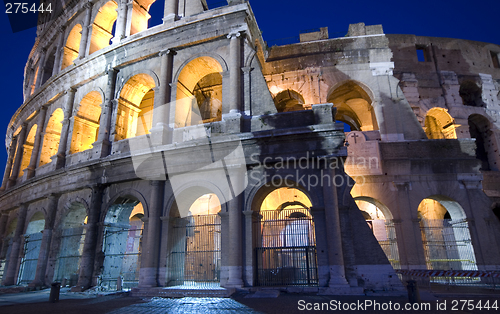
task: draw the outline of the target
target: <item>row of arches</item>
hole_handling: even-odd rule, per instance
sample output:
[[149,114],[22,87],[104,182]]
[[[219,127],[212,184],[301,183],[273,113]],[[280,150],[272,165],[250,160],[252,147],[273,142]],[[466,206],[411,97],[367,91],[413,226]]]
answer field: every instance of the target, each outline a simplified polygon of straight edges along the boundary
[[[41,148],[38,152],[36,168],[50,163],[58,153],[60,145],[63,126],[65,119],[70,123],[68,153],[73,154],[89,150],[99,138],[99,132],[101,125],[101,117],[105,99],[101,89],[94,89],[76,101],[75,110],[67,118],[62,108],[53,106],[43,130],[39,130],[39,121],[30,124],[24,142],[21,166],[15,175],[22,177],[30,162],[35,143],[37,132],[43,134]],[[212,57],[204,56],[189,61],[179,72],[175,92],[175,114],[172,123],[177,127],[183,127],[222,120],[222,77],[223,67],[219,61]],[[112,141],[118,141],[147,134],[152,130],[155,104],[155,95],[158,90],[158,80],[153,72],[134,74],[121,86],[117,95],[116,106],[112,113],[116,115]],[[19,136],[21,127],[13,134]],[[14,176],[12,171],[8,177]]]
[[[265,192],[253,205],[256,215],[251,226],[254,234],[252,242],[256,255],[257,268],[255,272],[257,285],[318,285],[314,222],[310,211],[312,206],[309,197],[299,188],[276,188]],[[162,236],[162,255],[167,271],[162,285],[168,286],[219,285],[221,278],[223,233],[227,234],[227,225],[221,222],[226,211],[217,194],[205,188],[192,187],[181,194],[190,196],[187,202],[174,202],[168,212],[168,219],[164,219],[164,232],[168,232],[168,237]],[[126,290],[139,285],[141,262],[150,257],[142,254],[143,246],[148,240],[144,222],[148,220],[148,205],[138,192],[129,191],[114,199],[104,212],[100,230],[98,252],[95,257],[99,267],[96,274],[100,288],[114,290],[120,286]],[[58,281],[70,286],[77,284],[85,243],[89,210],[86,201],[73,201],[63,211],[54,229],[50,247],[50,259],[54,261],[52,269],[47,270],[46,277],[49,282]],[[44,212],[38,211],[29,216],[24,230],[22,256],[17,277],[17,284],[29,284],[34,280],[40,253],[43,232],[47,232]],[[9,254],[18,220],[14,219],[9,222],[0,259],[2,268],[7,269],[9,263],[16,260]],[[189,208],[187,212],[178,206]]]
[[[343,123],[345,131],[369,131],[378,130],[378,124],[372,104],[372,100],[371,93],[367,87],[355,81],[348,81],[334,88],[327,97],[327,101],[334,104],[337,109],[336,120]],[[477,147],[476,154],[476,158],[481,161],[481,170],[488,171],[499,169],[497,164],[500,158],[498,154],[498,146],[492,124],[486,117],[479,114],[471,114],[468,118],[468,130],[471,138],[475,139]],[[428,139],[457,139],[457,125],[454,118],[449,114],[447,109],[434,107],[430,109],[426,114],[423,127]],[[277,92],[274,96],[274,101],[278,112],[285,112],[311,109],[309,105],[305,104],[304,98],[299,92],[289,89]]]
[[[427,269],[448,270],[478,270],[477,266],[474,249],[465,212],[458,202],[450,198],[440,195],[433,195],[421,201],[418,207],[419,225]],[[370,197],[356,197],[355,201],[389,260],[395,269],[401,268],[398,241],[399,232],[393,221],[393,216],[389,208],[377,200]]]
[[[186,4],[184,0],[177,4],[170,4],[179,0],[167,0],[163,1],[149,0],[134,0],[130,2],[119,0],[102,0],[95,3],[87,3],[82,12],[70,19],[70,23],[65,28],[58,43],[44,49],[36,64],[32,65],[31,82],[29,89],[29,94],[33,93],[36,87],[42,85],[52,76],[71,65],[78,59],[85,57],[103,49],[112,44],[119,43],[122,39],[144,31],[152,27],[165,23],[165,19],[170,21],[207,10],[206,1],[191,0]],[[168,12],[172,10],[177,12]]]

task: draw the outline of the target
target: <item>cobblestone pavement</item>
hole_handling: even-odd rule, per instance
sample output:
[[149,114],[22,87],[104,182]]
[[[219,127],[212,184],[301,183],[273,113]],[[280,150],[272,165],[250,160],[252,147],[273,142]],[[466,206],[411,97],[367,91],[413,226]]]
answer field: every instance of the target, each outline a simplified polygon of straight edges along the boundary
[[172,299],[154,298],[150,301],[146,303],[136,304],[110,312],[110,314],[133,314],[146,313],[151,314],[162,313],[174,313],[178,314],[189,313],[219,313],[223,314],[230,313],[253,314],[262,314],[232,299],[226,298],[198,298],[184,297],[186,298]]

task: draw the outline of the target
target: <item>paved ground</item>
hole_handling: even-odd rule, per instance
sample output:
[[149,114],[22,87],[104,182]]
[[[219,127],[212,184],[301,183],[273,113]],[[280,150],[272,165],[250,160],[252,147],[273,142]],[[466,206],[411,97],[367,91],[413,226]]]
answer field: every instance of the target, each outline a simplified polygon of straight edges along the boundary
[[[75,314],[98,314],[102,313],[117,314],[210,313],[235,313],[250,314],[265,313],[272,314],[283,313],[287,314],[300,313],[330,313],[334,312],[355,313],[383,313],[392,312],[384,309],[390,306],[393,310],[398,303],[402,308],[398,313],[498,313],[493,309],[488,310],[476,308],[479,300],[483,306],[488,299],[491,306],[496,300],[500,311],[500,291],[469,291],[469,293],[444,291],[436,293],[422,292],[422,301],[430,305],[430,310],[405,311],[403,308],[408,300],[404,297],[376,296],[322,296],[302,294],[292,294],[282,293],[278,296],[271,294],[253,294],[237,293],[231,298],[183,298],[173,299],[151,298],[146,299],[130,297],[125,294],[117,294],[99,295],[95,293],[72,293],[62,289],[61,294],[61,300],[56,303],[48,303],[49,290],[0,295],[0,314],[46,314],[68,313]],[[474,310],[468,310],[466,305],[462,311],[462,302],[452,310],[452,305],[460,300],[473,300]],[[324,311],[314,310],[322,307]],[[437,309],[438,303],[443,310]],[[374,304],[378,304],[379,309],[375,308]],[[372,304],[371,308],[365,305]]]

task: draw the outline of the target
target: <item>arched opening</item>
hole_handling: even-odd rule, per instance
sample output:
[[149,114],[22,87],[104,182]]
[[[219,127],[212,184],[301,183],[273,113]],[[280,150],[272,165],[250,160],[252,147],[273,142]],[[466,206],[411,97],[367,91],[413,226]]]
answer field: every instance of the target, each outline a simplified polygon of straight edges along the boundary
[[469,116],[468,120],[470,137],[476,139],[476,158],[481,161],[481,170],[486,171],[498,171],[498,160],[500,159],[500,155],[498,152],[498,148],[494,134],[492,130],[492,126],[488,119],[478,114],[474,114]]
[[133,3],[132,14],[131,29],[130,34],[132,35],[148,29],[148,22],[151,17],[149,12],[151,5],[157,0],[134,0]]
[[471,240],[466,214],[458,202],[443,196],[437,195],[426,198],[419,204],[418,211],[421,222],[421,229],[422,239],[424,246],[425,257],[428,269],[447,270],[477,270],[475,255]]
[[356,197],[355,202],[362,213],[366,221],[383,250],[394,269],[401,269],[395,227],[392,221],[392,215],[387,207],[373,198],[367,197]]
[[126,82],[121,91],[118,103],[115,136],[115,141],[142,135],[147,134],[152,127],[152,121],[154,102],[154,93],[155,81],[151,76],[142,73],[134,76]]
[[[71,30],[67,38],[63,53],[61,71],[70,65],[74,63],[72,62],[77,59],[79,55],[82,27],[80,24],[76,24]],[[85,47],[82,48],[85,49]]]
[[0,283],[4,280],[3,276],[8,267],[12,245],[13,240],[18,219],[14,218],[8,225],[5,231],[5,236],[2,242],[0,254]]
[[104,258],[101,276],[101,287],[106,290],[116,290],[119,277],[121,281],[123,290],[128,290],[138,285],[142,246],[142,240],[144,224],[142,220],[144,216],[144,211],[142,203],[133,196],[125,196],[117,199],[108,209],[104,222],[104,231],[102,247]]
[[60,139],[62,128],[62,122],[64,118],[64,113],[61,108],[57,108],[50,117],[45,130],[45,134],[43,140],[43,145],[41,151],[39,166],[42,166],[51,162],[52,161],[52,157],[56,155],[58,151]]
[[31,218],[24,235],[24,244],[18,279],[18,284],[25,285],[33,281],[35,277],[38,259],[39,256],[42,238],[42,234],[45,224],[45,218],[42,212],[38,211]]
[[41,85],[42,85],[49,80],[52,75],[53,70],[55,62],[55,56],[57,48],[53,48],[51,51],[47,52],[45,62],[42,73],[42,78]]
[[334,104],[337,109],[336,119],[348,125],[351,131],[367,131],[378,130],[378,126],[372,106],[372,100],[366,91],[354,81],[348,81],[337,88],[328,96],[327,101]]
[[93,148],[92,144],[97,140],[101,113],[102,98],[100,93],[96,91],[92,91],[85,96],[80,103],[77,114],[74,117],[72,133],[72,137],[70,151],[71,154],[87,150]]
[[[172,224],[170,228],[169,254],[167,264],[168,272],[166,286],[217,286],[220,282],[221,256],[221,219],[218,214],[221,209],[221,202],[215,193],[199,194],[210,191],[203,189],[196,189],[196,191],[186,191],[180,194],[177,199],[184,198],[179,202],[173,203],[170,213]],[[195,195],[200,195],[197,199]]]
[[213,58],[204,56],[194,59],[185,66],[180,73],[178,78],[177,85],[175,123],[175,127],[182,127],[217,121],[220,121],[222,117],[222,68],[219,62]]
[[19,170],[19,175],[17,176],[22,177],[24,174],[24,170],[28,167],[30,162],[33,149],[37,130],[37,126],[36,124],[31,127],[31,128],[29,132],[24,145],[23,146],[23,154],[21,164],[21,166]]
[[480,87],[474,81],[468,80],[460,84],[459,94],[461,97],[464,105],[468,106],[479,107],[484,107],[485,105],[482,99],[482,91]]
[[73,286],[77,284],[80,264],[85,239],[86,209],[81,203],[74,202],[70,207],[64,218],[62,219],[59,232],[60,232],[59,253],[56,262],[56,266],[54,274],[54,281],[57,282],[66,283],[62,286]]
[[288,89],[278,93],[274,98],[274,102],[278,112],[283,112],[296,111],[305,110],[306,108],[304,107],[305,101],[301,94],[293,90]]
[[117,12],[118,6],[116,2],[112,0],[103,5],[99,10],[96,16],[92,25],[92,32],[90,44],[89,55],[97,51],[110,45],[110,41],[113,37],[113,27],[117,18]]
[[446,109],[438,108],[431,108],[428,112],[425,118],[425,131],[429,139],[456,139],[457,137],[455,129],[455,122],[453,118],[448,113]]
[[312,205],[307,195],[299,189],[282,187],[272,190],[265,197],[259,207],[259,218],[253,223],[254,244],[257,262],[256,285],[263,286],[304,285],[313,286],[318,284],[316,249],[316,242],[314,224],[310,211]]

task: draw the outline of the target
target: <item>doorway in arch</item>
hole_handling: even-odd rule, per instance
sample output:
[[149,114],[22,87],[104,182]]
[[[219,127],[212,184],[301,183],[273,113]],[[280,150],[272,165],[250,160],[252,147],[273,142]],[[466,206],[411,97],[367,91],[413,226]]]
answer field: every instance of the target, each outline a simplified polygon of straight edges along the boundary
[[[220,202],[217,196],[212,193],[207,193],[197,198],[190,206],[186,217],[180,217],[180,215],[172,219],[172,226],[171,237],[169,241],[170,251],[168,259],[169,270],[167,286],[215,287],[219,286],[220,280],[221,256],[221,218],[218,214],[221,208]],[[182,204],[176,204],[176,206],[182,206]],[[178,212],[178,210],[174,210],[171,212]]]
[[261,286],[278,286],[297,285],[314,286],[318,284],[316,249],[316,243],[313,219],[309,211],[311,204],[307,196],[298,189],[280,188],[269,193],[262,203],[258,218],[253,225],[256,261],[256,285]]

